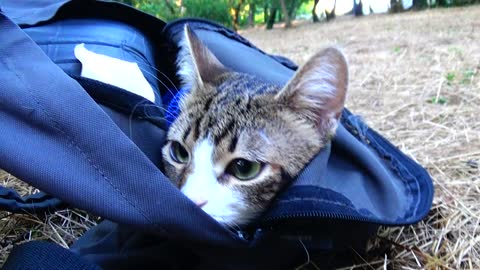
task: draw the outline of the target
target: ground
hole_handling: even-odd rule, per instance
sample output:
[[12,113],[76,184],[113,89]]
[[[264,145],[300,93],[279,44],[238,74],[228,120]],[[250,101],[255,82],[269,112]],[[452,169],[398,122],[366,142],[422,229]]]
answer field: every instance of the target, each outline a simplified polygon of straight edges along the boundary
[[[349,63],[350,81],[346,106],[405,153],[426,168],[433,178],[435,189],[435,199],[430,214],[419,224],[403,227],[381,228],[375,238],[369,243],[367,255],[358,258],[362,262],[346,269],[480,269],[480,169],[480,123],[478,119],[480,111],[480,23],[479,18],[480,6],[464,8],[439,9],[390,15],[386,14],[365,16],[361,18],[339,17],[334,22],[313,24],[305,21],[295,23],[293,28],[285,30],[279,25],[269,32],[261,28],[242,30],[241,34],[266,52],[285,56],[300,64],[304,62],[317,51],[327,46],[336,46],[344,51]],[[14,245],[32,239],[47,239],[66,246],[94,223],[95,219],[80,211],[65,210],[42,218],[4,213],[0,221],[0,265]],[[27,193],[33,190],[7,173],[0,173],[0,184],[6,184]],[[302,269],[315,269],[315,265],[311,264]]]

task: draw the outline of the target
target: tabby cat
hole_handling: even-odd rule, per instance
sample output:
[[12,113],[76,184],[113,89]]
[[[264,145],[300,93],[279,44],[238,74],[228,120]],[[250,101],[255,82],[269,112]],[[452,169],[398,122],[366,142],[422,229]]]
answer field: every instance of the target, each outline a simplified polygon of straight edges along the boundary
[[337,49],[328,48],[314,55],[300,68],[285,87],[262,80],[252,75],[235,72],[228,69],[213,55],[190,28],[186,25],[183,45],[178,59],[179,73],[182,83],[191,90],[180,99],[178,116],[169,129],[166,143],[162,150],[166,174],[182,192],[198,206],[219,222],[229,226],[246,224],[265,210],[275,197],[328,142],[334,134],[344,105],[348,80],[346,59]]

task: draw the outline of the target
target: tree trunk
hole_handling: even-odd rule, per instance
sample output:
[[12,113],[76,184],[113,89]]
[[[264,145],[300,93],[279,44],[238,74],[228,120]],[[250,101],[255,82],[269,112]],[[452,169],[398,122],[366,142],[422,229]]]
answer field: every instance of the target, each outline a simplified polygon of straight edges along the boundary
[[393,13],[397,13],[403,11],[403,6],[400,0],[391,0],[390,3],[390,12]]
[[426,0],[413,0],[412,7],[413,9],[417,10],[424,9],[428,7],[428,4]]
[[336,16],[335,12],[336,6],[336,0],[334,2],[334,6],[331,12],[325,11],[327,21],[329,21],[335,18]]
[[271,8],[270,11],[269,17],[267,23],[266,29],[269,30],[267,29],[272,29],[275,22],[277,10],[279,9],[275,8]]
[[167,8],[173,16],[174,15],[175,15],[176,12],[175,11],[169,0],[164,0],[164,2]]
[[314,0],[314,5],[312,9],[312,15],[313,21],[314,23],[319,22],[319,19],[316,13],[316,8],[318,4],[319,0]]
[[269,17],[269,13],[268,4],[265,4],[264,7],[264,23],[267,24],[268,22]]
[[290,20],[295,20],[296,18],[297,4],[297,0],[294,0],[290,1],[290,4],[288,8],[288,13]]
[[236,6],[234,7],[233,11],[234,13],[232,18],[233,22],[233,28],[235,32],[238,31],[239,27],[240,13],[240,11],[243,5],[244,0],[240,0]]
[[255,23],[255,11],[256,9],[255,4],[251,4],[250,3],[249,8],[248,25],[251,27],[253,27]]
[[288,16],[288,11],[285,2],[285,0],[280,0],[281,7],[283,16],[285,21],[284,28],[290,28],[292,26],[289,15]]
[[363,14],[363,5],[362,0],[359,0],[358,4],[356,0],[353,0],[354,2],[353,12],[354,16],[362,16]]
[[445,0],[438,0],[437,2],[437,6],[447,7],[448,6],[448,2]]

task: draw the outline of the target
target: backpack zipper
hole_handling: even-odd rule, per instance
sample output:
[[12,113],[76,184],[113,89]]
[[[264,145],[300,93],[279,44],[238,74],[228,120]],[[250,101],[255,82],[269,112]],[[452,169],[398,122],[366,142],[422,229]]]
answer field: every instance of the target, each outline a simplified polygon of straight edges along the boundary
[[317,211],[309,211],[307,212],[299,213],[295,214],[283,215],[272,217],[268,217],[262,220],[258,225],[269,225],[277,223],[281,221],[298,218],[316,218],[327,219],[359,222],[374,223],[378,223],[378,220],[370,219],[365,217],[361,217],[343,214]]

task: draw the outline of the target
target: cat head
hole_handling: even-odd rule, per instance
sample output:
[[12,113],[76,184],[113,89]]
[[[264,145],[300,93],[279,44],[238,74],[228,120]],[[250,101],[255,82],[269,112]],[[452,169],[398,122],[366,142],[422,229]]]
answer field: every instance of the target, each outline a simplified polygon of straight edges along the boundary
[[347,85],[347,65],[344,57],[337,49],[329,48],[316,54],[300,68],[289,82],[284,86],[266,82],[252,75],[234,72],[225,67],[199,39],[190,28],[186,26],[183,46],[178,58],[179,72],[183,84],[191,90],[180,99],[180,112],[170,128],[167,137],[167,142],[162,150],[165,171],[174,184],[180,188],[181,192],[219,222],[230,226],[246,224],[264,211],[275,197],[328,142],[334,134],[345,100]]

